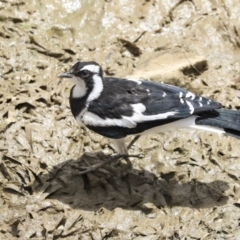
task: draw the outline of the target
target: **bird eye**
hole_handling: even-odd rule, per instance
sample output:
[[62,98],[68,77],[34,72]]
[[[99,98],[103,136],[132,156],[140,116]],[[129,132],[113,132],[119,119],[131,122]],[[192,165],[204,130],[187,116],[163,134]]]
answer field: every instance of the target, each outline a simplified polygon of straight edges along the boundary
[[80,72],[80,76],[84,78],[88,77],[89,76],[89,72],[85,70],[84,70]]

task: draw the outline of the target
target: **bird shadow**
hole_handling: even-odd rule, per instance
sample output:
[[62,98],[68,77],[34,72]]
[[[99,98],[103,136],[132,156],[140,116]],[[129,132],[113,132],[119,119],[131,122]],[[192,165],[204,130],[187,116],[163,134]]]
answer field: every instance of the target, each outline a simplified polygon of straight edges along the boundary
[[[208,208],[223,205],[227,203],[228,197],[224,195],[225,191],[229,188],[228,183],[220,180],[206,183],[195,180],[183,183],[178,182],[175,177],[176,172],[170,172],[160,176],[145,170],[139,170],[134,168],[129,172],[128,177],[123,175],[125,165],[122,163],[115,166],[106,166],[103,171],[97,171],[83,175],[79,174],[79,168],[86,162],[93,164],[103,157],[96,153],[89,154],[89,153],[76,160],[71,159],[63,162],[57,165],[50,171],[46,173],[39,174],[31,187],[34,192],[40,192],[45,194],[45,199],[56,199],[62,203],[67,204],[72,208],[82,209],[92,211],[97,211],[103,207],[112,210],[118,207],[131,210],[141,210],[147,213],[152,211],[154,207],[160,208],[166,206],[172,207],[177,206],[195,208]],[[129,193],[129,183],[131,188],[131,193]]]

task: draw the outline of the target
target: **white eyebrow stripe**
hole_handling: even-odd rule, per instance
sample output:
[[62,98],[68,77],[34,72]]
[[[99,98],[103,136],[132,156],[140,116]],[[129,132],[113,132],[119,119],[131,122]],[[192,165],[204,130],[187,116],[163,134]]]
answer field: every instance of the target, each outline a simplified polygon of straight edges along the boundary
[[92,65],[87,65],[82,68],[81,70],[87,70],[91,72],[99,74],[100,72],[100,67],[98,65],[90,64]]

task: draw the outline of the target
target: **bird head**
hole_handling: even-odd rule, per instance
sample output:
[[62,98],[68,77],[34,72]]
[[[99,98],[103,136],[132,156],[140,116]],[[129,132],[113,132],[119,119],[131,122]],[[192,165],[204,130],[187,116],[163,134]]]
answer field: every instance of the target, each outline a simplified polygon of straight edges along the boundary
[[58,76],[60,78],[71,78],[77,85],[79,82],[80,81],[84,81],[87,85],[88,83],[90,84],[92,80],[94,75],[97,75],[101,77],[102,79],[103,75],[103,72],[101,66],[97,63],[92,61],[90,62],[81,62],[79,61],[72,66],[68,72],[63,73]]
[[87,101],[91,101],[97,98],[100,94],[103,88],[103,71],[101,67],[98,63],[92,61],[90,62],[81,62],[79,61],[72,66],[68,72],[63,73],[58,76],[61,78],[69,78],[73,80],[75,84],[75,88],[74,86],[71,93],[71,97],[75,98],[79,98],[90,95],[89,96]]

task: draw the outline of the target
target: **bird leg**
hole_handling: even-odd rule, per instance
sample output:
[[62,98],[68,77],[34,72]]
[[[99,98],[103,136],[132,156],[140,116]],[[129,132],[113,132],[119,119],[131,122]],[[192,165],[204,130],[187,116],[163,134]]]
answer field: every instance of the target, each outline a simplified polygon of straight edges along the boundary
[[[112,141],[115,145],[118,152],[125,153],[129,152],[128,151],[138,139],[139,139],[140,135],[136,135],[131,141],[127,147],[125,145],[124,139],[112,139]],[[128,154],[124,154],[124,160],[126,161],[127,165],[124,171],[124,174],[122,174],[122,181],[123,179],[126,183],[128,190],[128,191],[131,196],[132,190],[130,181],[130,177],[129,173],[132,169],[132,164],[130,160],[129,161],[129,156]],[[120,159],[120,157],[117,161],[117,164]]]
[[132,164],[130,160],[129,159],[128,151],[137,140],[139,139],[140,135],[136,135],[131,141],[127,147],[125,146],[124,139],[112,139],[112,141],[116,147],[117,151],[121,153],[112,156],[108,159],[100,163],[92,165],[89,164],[89,166],[81,166],[80,169],[81,171],[77,174],[80,175],[84,175],[94,171],[105,172],[107,172],[102,167],[108,164],[110,164],[114,162],[118,162],[122,157],[126,161],[127,165],[124,171],[124,174],[122,174],[122,180],[125,181],[128,189],[129,194],[131,194],[132,190],[130,182],[129,170],[130,172],[132,169]]
[[111,139],[114,144],[116,147],[116,149],[119,153],[110,157],[110,158],[98,164],[91,165],[84,167],[86,166],[81,166],[80,168],[81,172],[77,173],[80,175],[84,175],[94,171],[106,172],[102,167],[108,164],[110,164],[114,162],[118,162],[122,157],[126,161],[127,165],[124,171],[124,174],[122,174],[122,180],[126,182],[129,194],[131,194],[132,191],[130,182],[129,171],[133,170],[132,169],[132,164],[130,160],[129,159],[128,151],[138,139],[139,139],[140,135],[136,135],[131,141],[127,147],[125,146],[124,139]]
[[134,137],[128,145],[127,147],[128,151],[133,145],[140,137],[142,135],[138,135],[134,136]]
[[89,164],[89,166],[81,166],[80,169],[82,170],[84,170],[79,173],[81,175],[89,173],[94,171],[99,170],[104,166],[108,164],[110,164],[117,161],[118,162],[123,157],[127,164],[125,170],[129,170],[128,171],[132,169],[132,164],[130,160],[129,161],[128,149],[130,149],[135,142],[139,139],[140,135],[136,135],[131,141],[127,147],[125,146],[124,139],[111,139],[114,144],[115,145],[117,150],[119,153],[110,157],[110,158],[100,163],[92,165]]
[[[127,165],[126,169],[132,169],[132,164],[130,160],[129,159],[128,151],[138,139],[139,139],[140,135],[136,135],[131,141],[127,147],[126,146],[124,140],[124,138],[118,139],[111,139],[111,140],[113,143],[115,147],[118,152],[125,156],[124,159],[126,161]],[[120,158],[116,161],[115,165],[117,165],[120,159]]]
[[125,156],[124,159],[127,163],[127,165],[125,169],[125,173],[123,174],[122,175],[123,178],[122,178],[125,182],[127,186],[129,194],[131,195],[132,191],[130,180],[130,176],[129,173],[132,169],[132,165],[131,161],[130,161],[128,156]]

